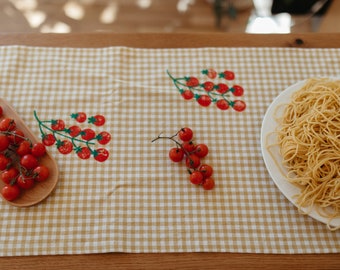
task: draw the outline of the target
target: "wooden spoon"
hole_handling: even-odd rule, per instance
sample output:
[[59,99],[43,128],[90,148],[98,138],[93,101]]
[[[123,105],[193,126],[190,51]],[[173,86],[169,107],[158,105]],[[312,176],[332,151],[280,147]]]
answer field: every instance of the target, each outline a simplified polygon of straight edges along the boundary
[[[35,183],[34,187],[28,190],[23,190],[18,198],[12,201],[3,200],[14,206],[21,207],[26,207],[34,205],[39,203],[49,196],[56,186],[58,181],[58,173],[59,175],[57,164],[54,158],[47,152],[43,157],[39,158],[39,164],[42,164],[49,168],[49,177],[44,181]],[[2,118],[7,117],[15,120],[17,128],[21,130],[33,143],[40,142],[33,133],[20,117],[10,104],[4,100],[0,98],[0,105],[3,110],[3,114]],[[0,181],[0,191],[5,184],[1,179]]]

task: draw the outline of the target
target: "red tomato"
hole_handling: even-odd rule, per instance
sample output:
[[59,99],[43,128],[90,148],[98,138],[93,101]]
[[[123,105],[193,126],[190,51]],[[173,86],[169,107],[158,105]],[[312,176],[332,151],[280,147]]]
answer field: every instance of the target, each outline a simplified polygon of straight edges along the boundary
[[229,105],[228,101],[224,99],[221,99],[217,101],[216,104],[217,108],[219,108],[221,110],[228,110],[229,106]]
[[181,93],[182,97],[186,100],[190,100],[194,97],[194,93],[190,90],[186,89],[188,90],[185,90]]
[[18,185],[6,185],[2,188],[1,193],[4,199],[9,200],[7,201],[12,201],[19,197],[20,193],[20,187],[19,189]]
[[86,159],[90,158],[90,157],[92,153],[91,151],[88,147],[84,146],[85,147],[79,148],[81,149],[77,151],[77,153],[78,157],[82,159]]
[[202,164],[199,169],[199,170],[203,175],[204,178],[209,178],[213,173],[213,169],[210,165],[206,164]]
[[197,144],[195,148],[195,153],[199,158],[203,158],[203,157],[207,156],[207,155],[209,151],[208,146],[206,144],[200,143],[202,144]]
[[53,130],[57,131],[61,131],[65,129],[65,122],[61,119],[57,119],[59,120],[52,120],[51,127]]
[[207,76],[211,79],[215,79],[217,75],[217,72],[213,69],[211,68],[206,71]]
[[200,158],[194,154],[190,154],[190,155],[186,157],[186,165],[188,168],[192,168],[194,169],[199,167],[200,165]]
[[46,152],[46,148],[44,144],[39,142],[34,144],[33,145],[31,151],[32,155],[33,155],[38,158],[39,157],[40,157],[44,156]]
[[81,134],[82,139],[87,140],[87,141],[92,139],[95,138],[96,134],[95,131],[89,128],[85,128],[87,129],[82,130],[80,134]]
[[182,147],[185,148],[183,149],[189,153],[193,152],[195,149],[195,144],[191,141],[186,141],[182,143]]
[[30,154],[31,152],[31,145],[29,141],[25,140],[21,142],[18,147],[16,151],[16,152],[19,156],[23,156],[27,154]]
[[207,81],[203,83],[203,88],[207,91],[211,91],[213,90],[215,85],[214,84],[214,83],[210,81]]
[[203,174],[199,171],[195,171],[191,173],[189,178],[191,183],[197,185],[201,184],[203,180]]
[[232,92],[234,96],[242,96],[244,92],[243,86],[242,88],[240,85],[234,85],[232,88]]
[[79,135],[81,131],[81,128],[78,126],[74,125],[74,126],[69,127],[67,131],[71,137],[75,137]]
[[235,76],[234,72],[227,70],[224,71],[224,72],[220,74],[220,77],[225,79],[228,80],[232,80],[236,77]]
[[207,95],[200,95],[197,99],[197,101],[200,105],[204,107],[208,107],[211,103],[211,98]]
[[109,157],[109,152],[104,148],[100,148],[96,150],[95,151],[94,157],[96,161],[103,162]]
[[10,118],[5,118],[0,121],[0,131],[11,131],[15,130],[16,126],[16,124],[14,120]]
[[36,157],[31,154],[27,154],[22,157],[21,156],[20,163],[24,168],[29,169],[27,170],[33,169],[38,166],[38,161]]
[[23,131],[22,131],[18,129],[15,130],[10,133],[13,133],[8,136],[8,137],[11,143],[16,145],[23,141],[25,139],[25,135],[24,135]]
[[195,77],[188,77],[190,78],[186,78],[186,85],[189,87],[197,87],[199,84],[199,80]]
[[58,151],[62,154],[67,154],[71,153],[73,149],[73,145],[71,141],[67,140],[63,140],[58,147]]
[[104,145],[109,143],[111,139],[111,137],[110,133],[106,132],[107,131],[103,131],[99,133],[97,137],[98,143]]
[[71,118],[74,118],[77,122],[82,123],[86,121],[87,117],[87,115],[83,112],[79,112],[74,114],[73,115],[72,113]]
[[216,91],[222,94],[226,93],[229,89],[229,88],[226,84],[222,83],[220,83],[217,85],[217,89]]
[[233,105],[233,109],[238,112],[240,112],[244,111],[246,107],[246,103],[244,101],[240,100],[235,100]]
[[43,137],[42,141],[44,145],[49,146],[53,145],[56,141],[56,139],[53,134],[44,134]]
[[0,153],[0,170],[2,171],[6,169],[8,169],[11,164],[12,160],[3,154]]
[[40,165],[36,167],[33,171],[34,179],[39,182],[45,181],[48,178],[49,174],[49,170],[46,166],[42,165]]
[[1,133],[0,138],[0,152],[1,152],[7,149],[10,144],[10,142],[9,138],[5,135],[2,135]]
[[91,117],[90,117],[88,122],[93,124],[97,126],[101,126],[105,124],[105,117],[102,115],[96,115]]
[[190,141],[193,137],[193,132],[190,128],[186,127],[185,127],[181,129],[178,133],[179,138],[183,141]]
[[7,184],[11,184],[16,181],[17,176],[18,178],[19,173],[18,169],[14,168],[16,167],[12,167],[6,170],[2,171],[1,176],[2,181]]
[[214,188],[215,184],[214,180],[212,178],[208,178],[204,180],[203,185],[202,185],[205,190],[210,190]]
[[26,190],[32,188],[34,186],[35,182],[33,177],[21,175],[17,178],[17,183],[19,187]]
[[179,162],[183,159],[184,155],[184,153],[183,149],[179,148],[172,148],[171,150],[170,148],[169,154],[169,158],[174,162]]

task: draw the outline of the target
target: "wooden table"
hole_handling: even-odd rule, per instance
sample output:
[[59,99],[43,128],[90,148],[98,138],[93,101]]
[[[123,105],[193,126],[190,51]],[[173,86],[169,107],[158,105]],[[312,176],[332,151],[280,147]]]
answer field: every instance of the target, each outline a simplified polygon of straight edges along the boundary
[[[263,254],[207,253],[181,253],[159,254],[138,254],[110,253],[105,254],[50,256],[10,257],[0,257],[0,269],[4,270],[9,269],[93,269],[193,269],[324,269],[340,269],[340,254],[327,254],[285,255]],[[0,45],[18,45],[62,47],[90,47],[123,46],[151,48],[208,47],[232,47],[239,46],[246,47],[250,46],[255,47],[267,46],[272,47],[331,48],[329,47],[340,48],[340,34],[302,34],[268,35],[226,34],[124,34],[102,33],[94,33],[90,34],[0,34]]]

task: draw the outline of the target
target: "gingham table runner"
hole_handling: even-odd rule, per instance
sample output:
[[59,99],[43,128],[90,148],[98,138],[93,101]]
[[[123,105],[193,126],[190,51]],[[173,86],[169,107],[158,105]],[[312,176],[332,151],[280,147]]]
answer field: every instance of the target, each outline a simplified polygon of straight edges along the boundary
[[[64,119],[71,125],[70,113],[85,111],[88,115],[100,113],[106,116],[105,129],[112,133],[112,140],[107,147],[110,152],[110,158],[104,163],[76,158],[76,154],[61,155],[54,146],[47,148],[58,162],[60,177],[57,188],[44,202],[29,208],[17,208],[0,201],[0,256],[51,254],[69,254],[115,252],[244,252],[267,253],[334,253],[340,251],[340,231],[330,232],[325,225],[299,212],[281,193],[270,178],[262,159],[260,145],[260,132],[262,120],[268,106],[279,93],[294,82],[313,76],[337,76],[340,70],[340,49],[250,48],[147,49],[117,47],[94,49],[54,48],[10,46],[0,48],[0,85],[1,97],[10,102],[35,134],[39,137],[39,128],[32,114],[35,109],[43,119]],[[226,69],[234,71],[236,76],[234,83],[243,85],[245,92],[243,98],[247,104],[246,112],[238,113],[232,110],[222,111],[213,106],[205,108],[192,101],[184,101],[167,75],[167,70],[177,77],[195,75],[200,78],[200,71],[207,68],[222,71]],[[150,143],[158,134],[171,135],[185,125],[194,129],[196,141],[206,143],[211,149],[205,161],[214,167],[215,189],[206,191],[189,183],[185,166],[173,163],[168,158],[168,151],[173,145],[165,140]]]

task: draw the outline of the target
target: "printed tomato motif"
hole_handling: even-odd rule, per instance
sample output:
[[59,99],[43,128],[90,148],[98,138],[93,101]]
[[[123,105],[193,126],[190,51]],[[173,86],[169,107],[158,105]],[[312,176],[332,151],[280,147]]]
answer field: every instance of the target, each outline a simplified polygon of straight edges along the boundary
[[84,146],[85,147],[82,147],[76,152],[79,158],[84,159],[89,159],[91,155],[91,151],[88,147]]
[[[235,73],[230,70],[224,70],[223,72],[217,73],[215,69],[209,68],[201,71],[201,73],[213,81],[201,79],[195,76],[177,77],[172,76],[167,70],[168,75],[179,92],[185,100],[189,100],[194,99],[201,107],[207,107],[213,102],[220,111],[226,111],[229,107],[233,107],[235,111],[239,112],[244,111],[246,107],[246,102],[239,100],[233,100],[232,97],[241,97],[244,93],[244,88],[238,84],[234,84],[231,88],[225,82],[235,80]],[[200,83],[201,80],[204,83]]]
[[94,138],[95,138],[96,134],[95,131],[89,128],[85,128],[87,129],[82,130],[80,134],[81,134],[81,138],[84,140],[88,141]]
[[71,114],[71,118],[75,119],[77,122],[82,123],[86,121],[87,117],[86,113],[82,112],[78,112],[78,113]]
[[56,140],[53,134],[43,134],[43,136],[41,137],[43,137],[42,141],[44,145],[49,146],[53,145],[56,141]]
[[96,150],[95,151],[94,157],[95,159],[96,160],[100,162],[104,162],[109,156],[109,152],[104,148],[100,148]]
[[10,118],[5,118],[0,121],[0,131],[12,131],[16,129],[16,124],[14,120]]
[[88,121],[88,122],[97,126],[103,126],[105,124],[105,120],[106,121],[104,116],[102,115],[96,115],[91,117],[90,117]]
[[52,120],[51,124],[51,128],[56,131],[60,131],[65,129],[65,122],[61,119],[57,119],[59,120]]
[[78,126],[74,125],[75,126],[72,126],[67,129],[67,133],[72,137],[76,137],[80,134],[81,130],[82,129]]
[[111,138],[111,137],[110,133],[106,132],[107,131],[103,131],[99,133],[96,138],[97,138],[99,144],[104,145],[108,144],[110,142]]
[[71,153],[73,149],[73,145],[71,141],[67,140],[62,140],[64,141],[59,141],[57,144],[57,148],[60,153],[65,155]]

